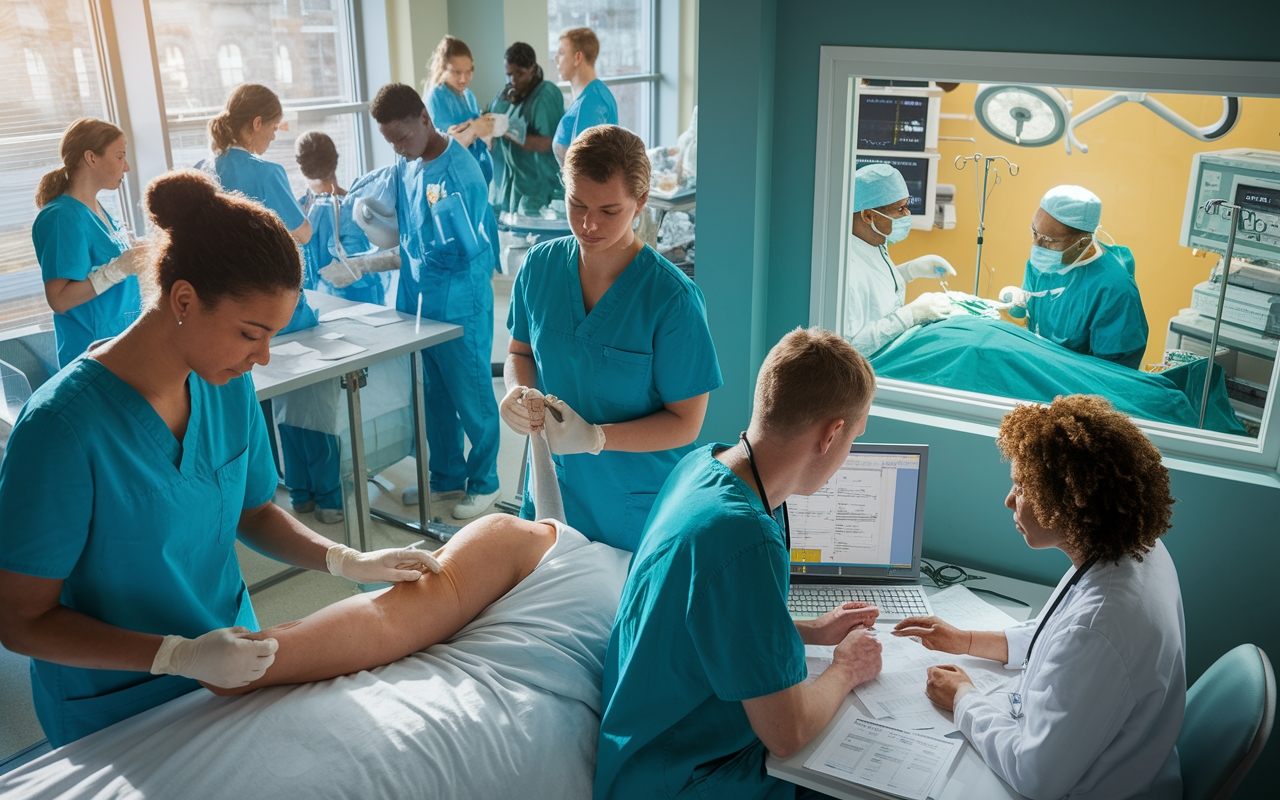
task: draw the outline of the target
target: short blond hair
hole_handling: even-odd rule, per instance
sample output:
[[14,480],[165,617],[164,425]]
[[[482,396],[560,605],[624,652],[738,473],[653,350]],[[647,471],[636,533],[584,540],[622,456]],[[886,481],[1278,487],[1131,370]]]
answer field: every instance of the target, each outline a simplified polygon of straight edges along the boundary
[[573,52],[581,52],[587,64],[594,65],[598,56],[600,47],[598,38],[592,29],[585,27],[579,27],[566,30],[558,38],[568,41]]
[[651,163],[645,151],[643,142],[635,133],[616,125],[597,125],[587,129],[571,143],[566,153],[562,172],[566,188],[570,188],[574,181],[583,178],[599,184],[609,183],[615,175],[621,175],[630,197],[638,201],[646,195],[650,187]]
[[784,336],[770,351],[764,361],[756,382],[753,417],[765,430],[790,434],[837,418],[852,423],[868,409],[875,392],[875,374],[867,359],[836,333],[816,328],[797,328]]

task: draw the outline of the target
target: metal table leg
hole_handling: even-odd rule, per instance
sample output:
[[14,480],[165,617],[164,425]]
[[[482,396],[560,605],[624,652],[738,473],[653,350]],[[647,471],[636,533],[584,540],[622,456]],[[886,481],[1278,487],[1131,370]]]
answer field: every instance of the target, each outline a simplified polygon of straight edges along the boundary
[[424,376],[421,351],[412,351],[410,361],[416,459],[416,471],[419,494],[419,516],[420,530],[426,531],[431,520],[431,494],[429,480],[429,449],[426,437]]
[[[368,479],[363,436],[360,388],[367,385],[367,370],[363,369],[348,373],[341,378],[341,385],[347,392],[351,440],[357,528],[359,535],[359,549],[363,552],[368,550],[368,531],[371,525],[369,510]],[[347,546],[351,546],[349,527],[344,526]]]

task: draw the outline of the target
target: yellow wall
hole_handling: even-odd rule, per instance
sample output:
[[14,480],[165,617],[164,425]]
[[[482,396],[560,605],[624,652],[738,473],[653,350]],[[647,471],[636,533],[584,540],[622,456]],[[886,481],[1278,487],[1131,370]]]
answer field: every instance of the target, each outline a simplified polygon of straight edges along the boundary
[[[957,155],[1004,155],[1021,168],[1014,178],[1002,170],[1002,182],[988,197],[983,262],[995,275],[981,281],[979,294],[991,298],[1004,285],[1020,285],[1030,244],[1029,224],[1043,192],[1059,184],[1081,184],[1096,193],[1103,201],[1102,228],[1119,243],[1133,249],[1137,278],[1150,330],[1144,363],[1158,363],[1162,358],[1168,320],[1190,304],[1192,286],[1206,279],[1217,257],[1199,258],[1178,242],[1192,155],[1199,152],[1241,147],[1279,149],[1280,99],[1246,98],[1240,122],[1228,136],[1211,143],[1193,139],[1143,107],[1129,102],[1079,126],[1076,136],[1091,149],[1088,154],[1066,154],[1061,141],[1047,147],[1025,148],[1005,143],[990,135],[976,120],[940,120],[941,136],[973,137],[977,142],[939,142],[938,182],[957,185],[957,224],[954,230],[913,231],[907,240],[891,248],[897,264],[931,252],[944,256],[955,266],[959,276],[949,281],[950,288],[967,292],[973,289],[978,207],[972,163],[959,172],[952,165]],[[1223,105],[1218,97],[1161,94],[1153,96],[1196,125],[1209,125],[1219,118]],[[943,96],[942,112],[972,115],[976,84],[965,84]],[[1073,90],[1077,113],[1111,94],[1106,91]],[[938,290],[935,282],[920,280],[908,286],[908,300],[923,292]]]

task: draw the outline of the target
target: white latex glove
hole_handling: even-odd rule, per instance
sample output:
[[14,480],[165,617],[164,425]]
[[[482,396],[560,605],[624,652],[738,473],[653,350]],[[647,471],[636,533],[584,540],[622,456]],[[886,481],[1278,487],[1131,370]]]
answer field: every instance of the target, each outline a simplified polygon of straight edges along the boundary
[[87,279],[95,290],[96,294],[100,295],[129,276],[138,274],[146,267],[148,250],[147,245],[128,249],[112,260],[96,268],[88,274]]
[[908,281],[920,278],[941,278],[947,275],[956,276],[956,271],[947,260],[937,255],[927,255],[899,265],[899,270]]
[[1025,308],[1030,297],[1029,292],[1017,286],[1006,286],[1000,290],[999,298],[1002,303],[1008,303]]
[[903,308],[911,310],[913,326],[936,321],[950,316],[955,309],[944,293],[930,292],[921,295]]
[[535,414],[530,407],[530,402],[544,397],[541,392],[534,388],[520,386],[516,386],[508,392],[499,405],[500,416],[513,431],[520,435],[529,435],[536,429],[541,431],[543,424],[543,417],[541,413]]
[[364,553],[343,545],[334,545],[326,552],[326,563],[330,573],[359,583],[410,582],[418,580],[426,569],[436,574],[441,571],[441,564],[432,554],[426,551],[407,548],[391,548]]
[[492,119],[493,124],[493,128],[491,136],[496,137],[500,137],[506,134],[509,129],[509,118],[507,114],[503,113],[491,113],[485,115]]
[[352,284],[368,273],[397,270],[400,266],[399,247],[390,250],[380,251],[367,256],[349,257],[344,261],[336,260],[320,270],[319,276],[337,288],[343,288]]
[[605,435],[602,426],[589,423],[581,417],[566,403],[551,395],[547,395],[545,400],[549,410],[554,409],[560,413],[562,420],[557,420],[550,410],[545,418],[545,427],[548,441],[552,454],[563,455],[583,453],[599,454],[605,446]]
[[154,674],[171,674],[190,678],[222,688],[235,688],[244,686],[262,676],[274,661],[278,643],[276,639],[251,640],[245,637],[251,632],[246,628],[238,626],[211,631],[192,640],[176,635],[165,636],[155,656],[150,672]]

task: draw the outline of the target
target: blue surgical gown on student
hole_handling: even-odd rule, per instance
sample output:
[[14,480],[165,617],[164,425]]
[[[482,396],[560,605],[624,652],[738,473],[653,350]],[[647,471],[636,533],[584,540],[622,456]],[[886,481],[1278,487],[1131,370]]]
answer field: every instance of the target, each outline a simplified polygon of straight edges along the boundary
[[[90,271],[112,260],[129,248],[127,235],[119,223],[108,215],[106,222],[92,210],[74,197],[64,194],[50,201],[38,214],[32,228],[32,239],[44,282],[59,279],[85,281]],[[65,366],[85,351],[93,341],[114,336],[124,331],[140,314],[141,302],[138,279],[131,275],[102,294],[63,313],[54,313],[54,328],[59,366]]]
[[[237,625],[258,629],[234,548],[240,513],[272,499],[277,479],[264,424],[249,374],[214,387],[193,373],[189,376],[190,417],[181,443],[141,394],[88,355],[71,363],[37,390],[18,416],[0,472],[0,569],[63,582],[60,602],[65,607],[125,630],[193,638],[212,630]],[[175,676],[66,666],[32,659],[32,689],[37,715],[52,745],[60,746],[199,687],[195,681]]]
[[1102,252],[1095,258],[1062,274],[1041,273],[1027,262],[1022,288],[1029,292],[1049,292],[1043,296],[1030,298],[1027,305],[1027,328],[1040,336],[1076,352],[1097,357],[1137,369],[1147,346],[1149,329],[1139,291],[1128,266],[1134,263],[1129,248],[1121,246],[1102,246]]
[[[422,350],[432,491],[464,490],[474,494],[489,494],[499,490],[496,464],[499,442],[499,420],[492,382],[493,295],[491,280],[498,263],[497,231],[484,177],[474,158],[451,138],[445,151],[433,161],[397,159],[395,173],[396,206],[400,237],[401,265],[396,307],[404,313],[415,314],[422,296],[421,316],[464,326],[464,336]],[[447,195],[459,194],[482,249],[472,259],[437,245],[430,205]],[[472,447],[464,459],[464,432]]]
[[334,238],[335,217],[334,206],[339,205],[342,247],[348,257],[366,254],[374,249],[364,232],[356,222],[352,212],[351,194],[337,197],[330,194],[316,195],[312,194],[299,199],[305,210],[312,229],[312,238],[302,248],[306,265],[306,288],[318,290],[330,295],[353,301],[382,305],[385,301],[387,278],[388,273],[368,273],[351,285],[339,288],[320,277],[319,271],[337,260]]
[[789,586],[789,560],[783,532],[748,485],[712,456],[726,445],[710,445],[691,452],[674,468],[662,489],[630,567],[604,661],[603,704],[593,796],[598,800],[624,800],[659,797],[697,797],[790,799],[795,786],[765,775],[766,748],[753,731],[741,701],[779,692],[807,678],[804,646],[785,605]]
[[618,113],[616,100],[607,86],[600,79],[595,79],[586,85],[578,97],[574,99],[559,122],[553,139],[554,143],[567,147],[584,131],[590,127],[603,124],[618,124]]
[[[475,97],[468,87],[460,96],[442,82],[426,94],[425,103],[434,126],[442,132],[453,126],[478,118],[482,115]],[[488,146],[483,140],[477,139],[467,148],[475,158],[483,174],[487,185],[492,181],[494,170]]]
[[[578,270],[578,243],[572,236],[537,244],[526,257],[514,283],[507,325],[513,339],[531,345],[538,372],[538,390],[562,399],[588,422],[599,424],[617,423],[648,416],[669,403],[688,399],[715,390],[723,383],[705,313],[705,302],[699,289],[684,274],[646,245],[587,315]],[[582,454],[554,457],[568,523],[588,537],[627,550],[635,550],[653,502],[671,471],[691,446],[646,453],[604,451],[598,455]],[[532,499],[527,492],[523,516],[533,518]]]

